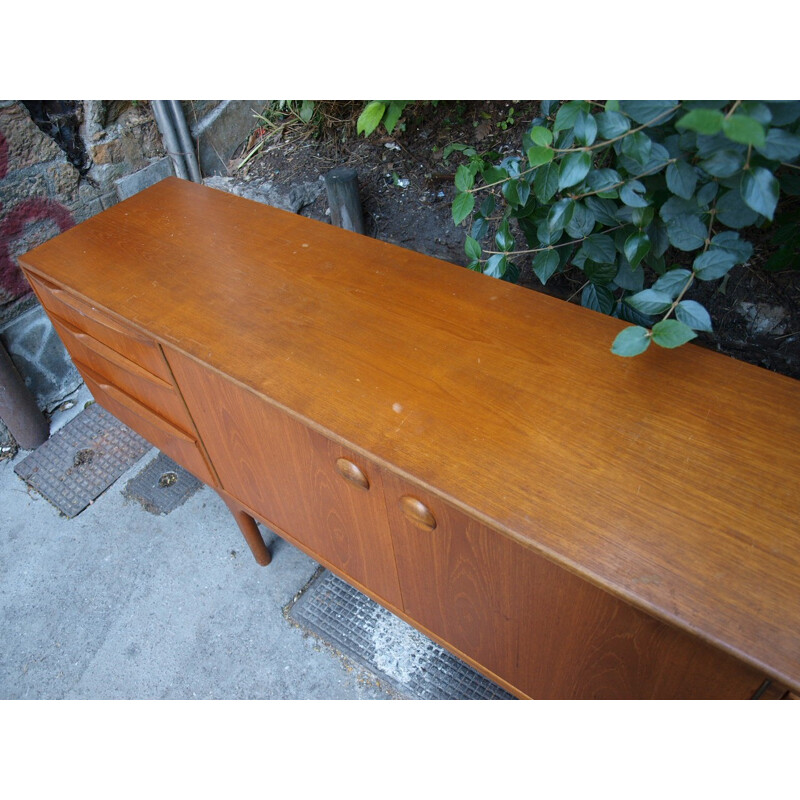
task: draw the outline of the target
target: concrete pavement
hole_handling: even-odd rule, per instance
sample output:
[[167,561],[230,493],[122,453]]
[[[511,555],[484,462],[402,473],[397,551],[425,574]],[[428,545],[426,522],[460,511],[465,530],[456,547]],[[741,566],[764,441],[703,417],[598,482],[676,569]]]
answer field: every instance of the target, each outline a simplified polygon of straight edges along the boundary
[[204,487],[166,516],[155,516],[121,494],[125,486],[158,453],[153,449],[78,516],[69,520],[14,473],[14,467],[28,452],[0,461],[0,699],[152,699],[163,698],[276,699],[390,699],[398,696],[367,673],[285,619],[283,609],[312,577],[318,565],[288,543],[271,534],[272,563],[266,567],[257,566],[226,507],[212,490]]

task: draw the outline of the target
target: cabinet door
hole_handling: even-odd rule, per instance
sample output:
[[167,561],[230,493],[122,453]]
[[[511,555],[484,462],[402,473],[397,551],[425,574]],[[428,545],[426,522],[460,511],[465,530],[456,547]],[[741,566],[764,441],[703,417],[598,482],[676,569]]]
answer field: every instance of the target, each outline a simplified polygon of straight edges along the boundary
[[540,699],[649,698],[748,698],[763,683],[764,676],[727,655],[639,611],[507,537],[484,526],[440,500],[385,473],[384,488],[406,614],[486,672],[507,682],[522,695]]
[[362,586],[397,607],[401,604],[393,553],[383,499],[380,472],[359,456],[312,430],[252,392],[174,351],[166,350],[167,358],[224,489],[265,521]]

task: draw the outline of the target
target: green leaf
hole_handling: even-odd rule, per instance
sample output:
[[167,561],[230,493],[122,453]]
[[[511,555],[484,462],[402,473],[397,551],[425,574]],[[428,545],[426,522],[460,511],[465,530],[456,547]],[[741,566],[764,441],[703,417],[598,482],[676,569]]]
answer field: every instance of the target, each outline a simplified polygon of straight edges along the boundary
[[711,203],[718,194],[719,184],[715,181],[710,181],[701,186],[697,193],[696,200],[698,206],[704,207]]
[[479,242],[468,234],[465,241],[465,252],[468,257],[473,260],[479,260],[482,253],[482,248]]
[[583,288],[581,296],[581,305],[586,308],[606,314],[610,314],[614,307],[615,303],[615,299],[612,290],[606,286],[591,282]]
[[588,196],[584,201],[587,207],[593,214],[596,220],[602,224],[611,227],[617,225],[619,221],[616,216],[617,210],[617,206],[612,200],[594,196]]
[[624,254],[632,268],[636,268],[645,256],[650,251],[651,243],[646,233],[639,231],[632,233],[626,240],[623,249]]
[[573,127],[580,112],[589,110],[589,105],[584,101],[571,101],[562,105],[557,112],[552,132],[557,133],[564,129]]
[[628,135],[618,143],[620,154],[630,159],[643,168],[647,165],[650,158],[653,142],[642,130]]
[[717,110],[697,108],[690,111],[676,122],[675,128],[680,129],[691,130],[704,135],[712,135],[721,131],[724,117],[721,111]]
[[611,111],[605,111],[595,115],[598,131],[603,139],[613,139],[626,133],[630,128],[630,123],[629,119],[619,112]]
[[719,221],[731,228],[738,229],[752,225],[758,220],[758,214],[745,204],[738,189],[733,189],[722,194],[716,204],[716,216]]
[[659,211],[659,215],[664,223],[668,224],[677,217],[683,214],[692,214],[696,215],[700,213],[700,209],[694,200],[687,200],[676,196],[672,196],[664,202]]
[[532,263],[532,269],[543,285],[545,285],[550,277],[558,270],[559,264],[559,254],[554,250],[544,250],[537,253]]
[[680,197],[688,200],[693,196],[697,182],[697,174],[693,167],[683,160],[680,160],[668,165],[666,172],[666,180],[669,190]]
[[617,336],[612,345],[611,352],[618,356],[629,357],[639,355],[647,349],[651,340],[651,333],[646,328],[639,326],[631,326],[622,330]]
[[618,109],[641,125],[647,125],[657,119],[659,123],[665,122],[671,118],[674,114],[666,113],[671,109],[677,110],[677,101],[671,100],[655,100],[633,101],[621,101]]
[[637,292],[642,291],[644,284],[645,274],[643,269],[633,269],[627,259],[621,255],[619,261],[619,267],[614,278],[614,283],[619,287],[630,291]]
[[517,179],[505,182],[502,187],[502,193],[508,203],[512,209],[518,208],[520,204],[520,200],[518,192],[519,182]]
[[551,130],[543,126],[533,126],[529,132],[529,136],[534,144],[540,146],[547,147],[552,144],[554,136]]
[[486,184],[495,183],[506,180],[509,176],[508,171],[496,166],[489,166],[484,169],[481,174]]
[[569,222],[573,214],[575,203],[572,199],[564,198],[552,205],[548,213],[547,220],[547,224],[548,230],[552,232],[562,230]]
[[788,132],[778,128],[773,128],[768,131],[766,137],[765,144],[756,148],[759,153],[769,160],[784,162],[792,162],[800,156],[800,136]]
[[726,274],[737,262],[736,255],[726,250],[712,248],[701,254],[696,257],[693,264],[693,268],[695,273],[698,278],[705,281],[719,278]]
[[626,206],[643,208],[649,205],[649,201],[643,196],[646,190],[644,185],[639,180],[628,181],[619,191],[620,198]]
[[666,294],[650,288],[625,298],[625,302],[644,314],[653,315],[662,313],[666,311],[671,307],[673,298]]
[[515,244],[514,239],[509,230],[508,222],[506,221],[498,230],[495,237],[495,241],[499,249],[505,252],[507,252],[513,249]]
[[778,200],[780,188],[778,181],[770,171],[763,167],[756,167],[743,173],[740,186],[741,197],[749,207],[758,213],[772,220]]
[[618,273],[618,268],[616,263],[604,263],[600,264],[590,260],[586,260],[582,268],[586,276],[593,284],[600,285],[606,285],[614,281]]
[[654,325],[652,331],[652,337],[654,342],[659,345],[666,348],[675,348],[682,345],[695,338],[697,335],[689,326],[677,320],[671,319],[667,319],[659,322]]
[[488,260],[483,273],[491,277],[500,278],[504,275],[508,264],[506,255],[501,254],[493,254]]
[[689,214],[682,214],[667,222],[667,233],[670,243],[679,250],[688,252],[702,247],[705,242],[707,231],[699,217]]
[[596,138],[598,127],[594,117],[585,111],[578,112],[574,126],[574,132],[576,141],[583,146],[589,146],[593,144]]
[[452,206],[452,214],[455,225],[458,225],[472,212],[475,202],[474,194],[467,192],[461,192],[455,196]]
[[680,294],[692,276],[692,272],[685,269],[675,269],[667,272],[656,281],[651,288],[654,290],[669,296],[671,300],[675,300]]
[[366,138],[375,130],[383,117],[386,108],[385,104],[379,101],[372,101],[365,106],[357,121],[357,135],[363,132]]
[[764,126],[756,120],[743,114],[734,114],[733,116],[724,118],[722,125],[722,131],[727,138],[731,140],[739,143],[756,147],[763,147],[766,139]]
[[584,256],[594,262],[612,264],[616,262],[616,250],[613,239],[609,236],[604,234],[594,234],[587,237],[584,241],[580,249]]
[[315,104],[313,100],[304,100],[302,102],[299,114],[300,119],[305,123],[309,123],[313,115]]
[[730,149],[721,149],[714,152],[707,158],[699,163],[700,168],[713,177],[724,178],[730,177],[740,171],[744,164],[745,157],[743,153],[739,151]]
[[586,178],[586,184],[592,191],[596,192],[602,197],[604,194],[604,190],[616,197],[618,193],[610,187],[616,187],[622,184],[623,180],[617,171],[612,169],[604,168],[590,171]]
[[559,190],[573,186],[579,183],[584,179],[591,169],[592,161],[591,153],[586,151],[569,153],[560,162],[558,185]]
[[780,127],[791,124],[800,118],[800,101],[771,101],[767,104],[772,116],[772,125]]
[[576,202],[571,219],[565,227],[568,234],[575,239],[581,239],[589,235],[593,230],[595,223],[594,215],[581,202]]
[[408,101],[391,101],[383,122],[387,132],[391,134],[400,118]]
[[751,258],[753,251],[753,246],[750,242],[740,239],[739,234],[734,231],[723,231],[712,238],[711,245],[712,249],[721,249],[731,253],[736,257],[735,264],[742,264]]
[[712,327],[711,319],[707,310],[698,302],[691,300],[683,300],[676,307],[675,313],[678,320],[693,330],[712,332]]
[[558,189],[558,182],[559,168],[557,163],[551,162],[538,168],[535,173],[534,184],[534,192],[537,199],[542,203],[548,203],[556,193]]
[[455,185],[458,190],[462,192],[468,191],[474,184],[474,175],[466,165],[460,165],[457,169],[455,175]]
[[528,149],[527,153],[527,157],[530,164],[534,168],[547,163],[553,160],[555,153],[556,152],[547,146],[535,146]]

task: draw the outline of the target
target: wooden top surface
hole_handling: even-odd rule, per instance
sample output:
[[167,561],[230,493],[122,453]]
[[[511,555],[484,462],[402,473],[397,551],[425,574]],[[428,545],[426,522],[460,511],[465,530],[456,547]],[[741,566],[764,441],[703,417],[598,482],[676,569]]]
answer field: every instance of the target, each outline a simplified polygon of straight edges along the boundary
[[653,346],[642,356],[626,360],[610,354],[611,341],[624,323],[533,291],[514,286],[426,256],[172,177],[58,236],[19,259],[25,267],[64,286],[287,408],[294,414],[604,588],[738,656],[798,689],[800,676],[800,383],[692,345],[670,351]]

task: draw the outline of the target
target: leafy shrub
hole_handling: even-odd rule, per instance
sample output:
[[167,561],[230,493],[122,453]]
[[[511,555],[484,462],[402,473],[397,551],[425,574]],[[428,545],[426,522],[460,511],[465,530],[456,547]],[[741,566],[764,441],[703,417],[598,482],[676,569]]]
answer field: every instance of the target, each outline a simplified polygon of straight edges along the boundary
[[[457,167],[452,215],[457,226],[472,216],[465,247],[471,269],[509,281],[519,280],[521,259],[529,259],[532,270],[543,285],[555,274],[572,268],[582,272],[581,304],[633,323],[614,340],[612,352],[625,357],[641,353],[653,342],[663,347],[674,348],[713,328],[708,310],[685,295],[695,281],[721,280],[733,266],[749,260],[753,246],[739,235],[740,229],[773,221],[781,192],[800,195],[796,163],[800,155],[800,102],[718,101],[608,101],[604,104],[587,101],[543,101],[540,114],[522,137],[522,154],[477,153],[473,148],[460,149],[467,162]],[[785,242],[797,239],[796,218],[790,219],[783,235]]]
[[373,101],[367,103],[357,120],[357,134],[364,133],[365,137],[370,136],[382,122],[388,134],[392,133],[409,101]]

